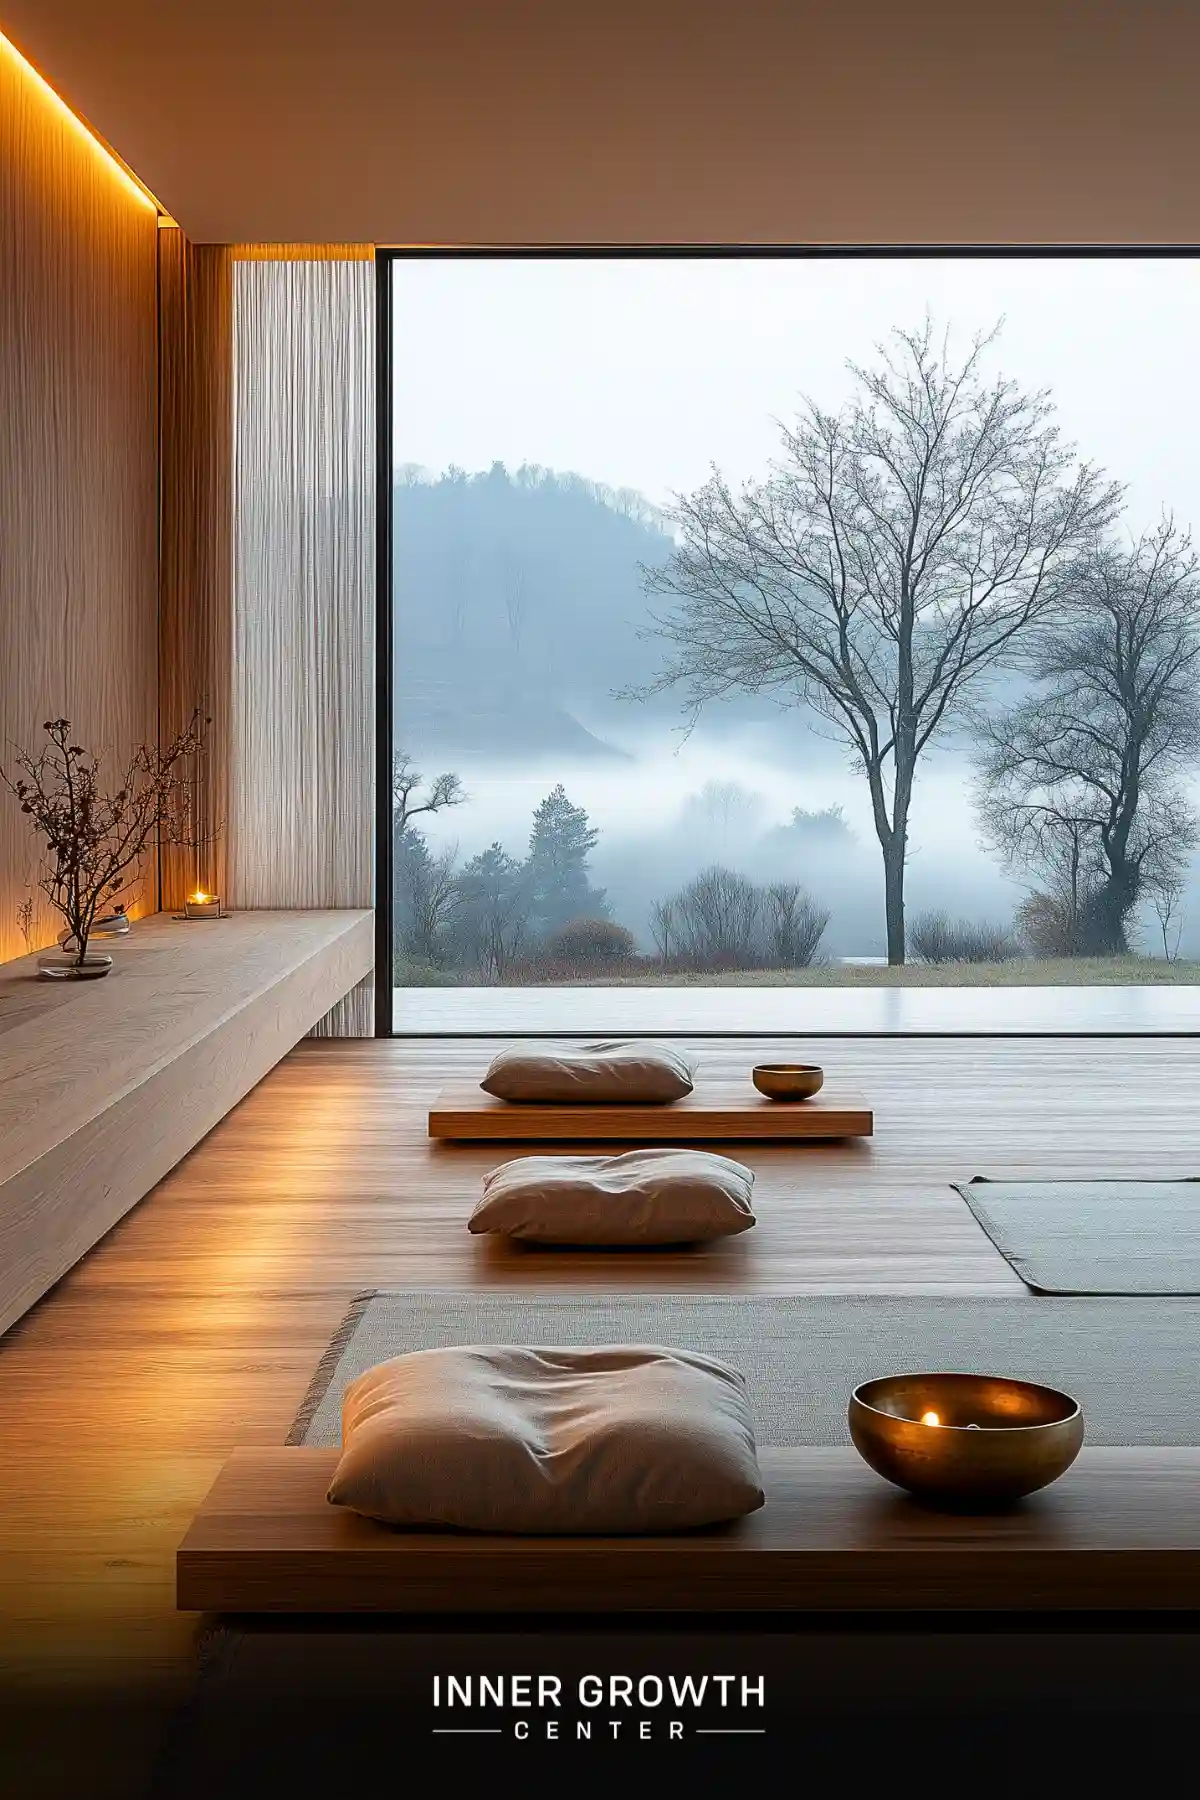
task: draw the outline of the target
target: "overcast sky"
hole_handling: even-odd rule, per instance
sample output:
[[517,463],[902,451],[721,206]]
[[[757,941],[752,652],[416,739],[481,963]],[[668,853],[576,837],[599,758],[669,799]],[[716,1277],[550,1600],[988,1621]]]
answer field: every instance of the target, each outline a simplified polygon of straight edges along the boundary
[[848,391],[847,357],[864,362],[892,327],[920,324],[927,309],[965,345],[973,332],[1006,321],[988,365],[1031,387],[1050,386],[1064,433],[1129,487],[1129,523],[1151,525],[1165,505],[1184,523],[1200,525],[1196,432],[1200,403],[1196,342],[1200,321],[1200,259],[565,259],[428,259],[395,264],[395,461],[440,470],[535,463],[638,489],[658,503],[703,481],[713,461],[733,478],[761,474],[777,446],[776,418],[792,416],[802,393],[835,407]]

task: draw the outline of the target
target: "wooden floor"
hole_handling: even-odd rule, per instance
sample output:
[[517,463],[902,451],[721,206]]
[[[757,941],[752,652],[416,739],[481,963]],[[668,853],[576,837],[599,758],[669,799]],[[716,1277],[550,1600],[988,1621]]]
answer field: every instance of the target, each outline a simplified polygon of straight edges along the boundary
[[196,1622],[173,1611],[173,1552],[230,1449],[281,1442],[320,1355],[352,1296],[367,1286],[624,1286],[826,1292],[1021,1293],[1020,1285],[948,1183],[977,1173],[1180,1175],[1200,1173],[1200,1040],[826,1040],[697,1043],[696,1055],[716,1075],[776,1056],[815,1060],[865,1094],[876,1110],[875,1139],[827,1146],[738,1146],[736,1154],[756,1169],[756,1230],[702,1250],[627,1256],[507,1250],[464,1230],[483,1172],[503,1158],[503,1148],[429,1143],[424,1115],[440,1087],[480,1071],[492,1048],[486,1041],[305,1042],[2,1341],[0,1359],[0,1792],[136,1797],[171,1708],[189,1680]]

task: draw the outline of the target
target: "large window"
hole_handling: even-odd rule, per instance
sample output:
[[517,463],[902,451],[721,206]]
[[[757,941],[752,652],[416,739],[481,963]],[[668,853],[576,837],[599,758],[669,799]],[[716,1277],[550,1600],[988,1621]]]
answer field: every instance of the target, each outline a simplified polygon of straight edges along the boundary
[[[1200,739],[1200,580],[1190,534],[1200,508],[1194,439],[1200,387],[1192,346],[1200,301],[1200,264],[1188,257],[412,254],[392,261],[395,639],[394,966],[399,1029],[606,1029],[631,1019],[611,998],[637,989],[640,1025],[668,1029],[680,990],[1193,983],[1200,965],[1200,913],[1194,891]],[[725,1022],[755,1023],[750,995],[741,993]]]

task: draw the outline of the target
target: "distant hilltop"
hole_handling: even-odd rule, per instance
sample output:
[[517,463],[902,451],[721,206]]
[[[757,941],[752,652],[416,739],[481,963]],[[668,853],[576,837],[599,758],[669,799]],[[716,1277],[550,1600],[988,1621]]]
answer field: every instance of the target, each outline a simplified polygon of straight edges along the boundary
[[[665,514],[632,489],[613,489],[583,476],[527,467],[511,472],[499,463],[483,473],[399,471],[395,487],[396,735],[414,754],[453,763],[456,758],[611,760],[627,756],[616,744],[641,735],[647,726],[678,726],[682,700],[671,692],[640,701],[621,694],[649,687],[660,670],[661,644],[645,635],[651,622],[641,571],[665,563],[673,544]],[[744,695],[723,700],[718,710],[726,725],[753,720],[795,738],[795,723],[770,701]]]
[[451,471],[434,479],[403,476],[395,488],[396,694],[398,735],[418,754],[623,758],[625,753],[604,740],[605,725],[645,717],[641,704],[616,698],[618,690],[648,682],[656,671],[656,649],[637,635],[649,620],[639,566],[664,562],[671,543],[657,512],[638,495],[610,490],[579,476],[497,465],[484,474]]
[[408,674],[400,684],[396,715],[396,733],[418,758],[434,758],[449,765],[486,757],[489,762],[518,761],[527,768],[543,761],[554,767],[566,758],[574,762],[591,760],[632,761],[628,753],[591,732],[568,710],[555,704],[549,694],[495,687],[490,692],[465,694],[460,683]]

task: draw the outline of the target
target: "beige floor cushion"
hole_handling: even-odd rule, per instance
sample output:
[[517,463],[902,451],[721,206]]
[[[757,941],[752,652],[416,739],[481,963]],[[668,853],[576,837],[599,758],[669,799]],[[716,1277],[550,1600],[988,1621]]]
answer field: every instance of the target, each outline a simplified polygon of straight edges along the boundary
[[485,1091],[501,1099],[520,1102],[595,1104],[661,1104],[680,1099],[692,1091],[695,1069],[691,1060],[669,1045],[647,1041],[610,1040],[585,1044],[531,1043],[510,1045],[496,1055],[480,1085]]
[[668,1532],[732,1519],[760,1508],[764,1500],[744,1379],[739,1372],[699,1353],[655,1346],[568,1348],[469,1346],[411,1352],[368,1369],[348,1387],[343,1403],[343,1449],[327,1495],[332,1503],[389,1523],[523,1534],[638,1534]]
[[485,1176],[482,1197],[467,1223],[470,1231],[563,1245],[657,1245],[691,1243],[741,1233],[756,1224],[751,1202],[753,1171],[723,1155],[685,1148],[645,1148],[614,1156],[561,1155],[525,1156],[507,1162]]

